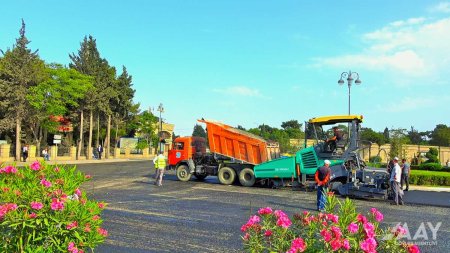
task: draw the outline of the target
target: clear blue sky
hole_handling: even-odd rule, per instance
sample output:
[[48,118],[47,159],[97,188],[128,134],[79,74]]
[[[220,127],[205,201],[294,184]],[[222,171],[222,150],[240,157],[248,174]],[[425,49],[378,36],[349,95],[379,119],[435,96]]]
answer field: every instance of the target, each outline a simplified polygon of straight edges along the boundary
[[4,50],[15,43],[23,17],[27,26],[27,36],[32,42],[29,47],[39,50],[40,57],[47,62],[69,63],[69,53],[77,52],[84,36],[89,34],[96,38],[100,54],[119,70],[124,64],[132,76],[136,92],[135,101],[140,103],[142,109],[155,108],[162,102],[165,108],[164,119],[176,125],[175,132],[182,135],[190,135],[198,118],[215,119],[234,126],[255,127],[263,123],[278,127],[284,121],[295,119],[302,122],[312,117],[335,114],[348,114],[348,85],[339,86],[337,82],[342,72],[351,70],[359,73],[363,85],[351,87],[351,113],[365,115],[365,126],[381,132],[385,127],[406,128],[413,126],[421,131],[432,130],[438,124],[450,124],[450,1],[302,1],[236,0],[84,1],[63,1],[49,0],[33,1],[15,0],[2,3],[0,21],[0,48]]

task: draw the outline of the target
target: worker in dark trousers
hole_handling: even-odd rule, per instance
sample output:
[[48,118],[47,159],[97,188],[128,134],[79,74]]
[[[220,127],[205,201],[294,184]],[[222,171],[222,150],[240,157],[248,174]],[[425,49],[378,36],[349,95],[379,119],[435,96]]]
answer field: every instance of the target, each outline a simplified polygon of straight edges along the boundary
[[391,174],[391,178],[390,179],[394,194],[394,202],[390,203],[393,205],[403,205],[403,192],[400,185],[401,181],[401,174],[402,174],[400,165],[398,164],[398,160],[399,160],[396,156],[393,160],[394,162],[394,166],[393,170]]
[[320,213],[324,210],[326,202],[326,195],[325,191],[327,191],[330,178],[331,171],[330,167],[330,163],[329,159],[324,161],[324,166],[321,167],[316,171],[315,176],[315,180],[318,186],[317,193],[317,209]]
[[410,164],[406,162],[406,159],[402,159],[402,167],[401,165],[402,172],[401,185],[401,189],[403,189],[403,185],[406,185],[406,187],[404,191],[408,191],[409,189],[409,184],[410,168]]

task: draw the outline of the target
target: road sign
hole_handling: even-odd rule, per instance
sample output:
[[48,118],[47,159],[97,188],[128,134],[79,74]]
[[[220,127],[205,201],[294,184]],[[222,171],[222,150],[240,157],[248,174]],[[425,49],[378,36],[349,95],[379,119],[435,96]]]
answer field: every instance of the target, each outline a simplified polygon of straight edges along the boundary
[[61,144],[61,140],[54,139],[53,142],[55,144]]
[[62,136],[63,135],[54,135],[54,139],[57,140],[61,140]]

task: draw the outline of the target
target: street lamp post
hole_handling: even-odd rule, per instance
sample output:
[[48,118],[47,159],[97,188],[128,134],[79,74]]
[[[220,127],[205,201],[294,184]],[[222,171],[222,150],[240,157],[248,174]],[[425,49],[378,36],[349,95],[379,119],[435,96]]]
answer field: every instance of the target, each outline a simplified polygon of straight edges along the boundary
[[355,85],[359,85],[362,83],[360,79],[359,80],[359,75],[357,72],[353,72],[349,71],[350,72],[343,72],[339,81],[338,82],[339,85],[343,85],[344,84],[344,80],[343,80],[345,77],[348,83],[348,114],[350,115],[351,95],[351,88],[353,81],[354,80],[352,75],[356,75]]
[[[160,103],[158,107],[157,112],[158,110],[160,114],[159,119],[160,122],[159,131],[158,137],[161,138],[162,136],[162,120],[161,115],[163,111],[164,113],[164,108],[162,103]],[[163,150],[162,146],[163,144],[160,138],[159,143],[159,151],[162,152]]]

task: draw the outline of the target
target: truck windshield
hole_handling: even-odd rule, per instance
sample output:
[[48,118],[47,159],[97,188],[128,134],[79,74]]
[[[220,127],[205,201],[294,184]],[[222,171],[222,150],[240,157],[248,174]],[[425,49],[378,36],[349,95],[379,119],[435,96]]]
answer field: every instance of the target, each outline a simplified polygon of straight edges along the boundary
[[175,142],[177,143],[174,143],[174,149],[177,150],[183,150],[184,148],[184,143],[179,142]]

